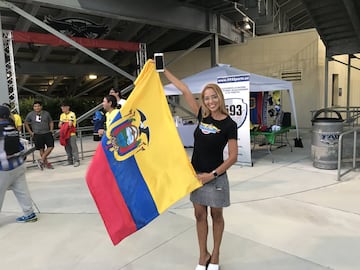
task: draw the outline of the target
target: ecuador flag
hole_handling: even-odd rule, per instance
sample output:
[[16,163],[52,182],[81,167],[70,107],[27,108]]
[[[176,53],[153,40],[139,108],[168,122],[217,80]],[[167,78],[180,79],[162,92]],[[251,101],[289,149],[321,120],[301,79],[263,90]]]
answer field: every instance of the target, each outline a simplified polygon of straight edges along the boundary
[[148,61],[134,83],[135,87],[125,104],[114,118],[102,139],[88,168],[86,179],[89,189],[94,199],[109,235],[114,245],[118,244],[121,240],[145,226],[174,203],[201,185],[198,180],[189,160],[179,137],[171,114],[168,105],[160,79],[153,62]]

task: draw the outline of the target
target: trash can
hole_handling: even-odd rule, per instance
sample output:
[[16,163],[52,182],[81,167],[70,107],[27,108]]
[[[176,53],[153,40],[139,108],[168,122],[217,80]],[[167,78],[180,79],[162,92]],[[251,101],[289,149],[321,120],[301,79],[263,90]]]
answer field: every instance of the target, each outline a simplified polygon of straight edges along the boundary
[[[312,138],[311,153],[313,161],[313,166],[317,168],[324,169],[337,169],[338,155],[338,147],[339,137],[343,130],[343,120],[340,113],[334,110],[330,109],[320,109],[314,114],[312,121]],[[334,112],[338,118],[320,117],[318,116],[322,113],[326,113],[329,112]]]

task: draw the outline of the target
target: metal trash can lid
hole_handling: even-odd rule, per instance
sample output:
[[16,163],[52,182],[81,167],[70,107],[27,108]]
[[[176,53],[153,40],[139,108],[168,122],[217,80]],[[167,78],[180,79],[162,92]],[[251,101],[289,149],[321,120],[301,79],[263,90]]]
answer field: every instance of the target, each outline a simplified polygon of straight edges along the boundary
[[329,118],[326,117],[322,118],[318,118],[310,120],[314,123],[315,121],[315,123],[318,122],[342,122],[345,120],[336,118]]
[[[317,111],[313,117],[312,122],[312,123],[317,122],[343,122],[343,120],[341,114],[337,111],[332,109],[326,108],[325,108]],[[317,117],[322,113],[326,113],[329,112],[334,112],[336,114],[338,118],[323,117],[321,118]]]

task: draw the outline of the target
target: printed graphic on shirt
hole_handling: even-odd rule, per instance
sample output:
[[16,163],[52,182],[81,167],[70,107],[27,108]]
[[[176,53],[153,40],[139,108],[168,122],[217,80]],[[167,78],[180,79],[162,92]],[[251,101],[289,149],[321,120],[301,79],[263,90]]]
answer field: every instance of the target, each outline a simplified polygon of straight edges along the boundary
[[35,121],[37,122],[41,122],[41,115],[36,115],[36,117]]
[[214,124],[209,124],[201,122],[199,126],[199,128],[202,132],[204,134],[215,134],[220,132],[220,129],[213,125]]

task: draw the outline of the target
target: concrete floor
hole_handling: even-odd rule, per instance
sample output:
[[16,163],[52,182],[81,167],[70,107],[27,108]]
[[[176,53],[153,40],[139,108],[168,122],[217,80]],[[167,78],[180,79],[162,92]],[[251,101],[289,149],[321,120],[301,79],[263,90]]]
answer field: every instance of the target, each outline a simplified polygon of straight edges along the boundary
[[[288,146],[273,151],[275,162],[271,163],[271,157],[264,151],[254,150],[254,167],[233,166],[228,172],[230,180],[232,205],[224,210],[225,216],[225,230],[221,253],[221,270],[286,270],[319,270],[326,269],[351,270],[360,269],[360,173],[356,172],[347,173],[342,182],[336,181],[337,170],[321,170],[313,167],[310,157],[310,136],[308,131],[302,131],[304,148],[293,148],[293,153]],[[192,207],[187,196],[181,200],[143,229],[125,239],[118,246],[113,246],[87,188],[84,177],[87,167],[97,143],[88,138],[84,143],[84,149],[88,151],[78,168],[61,166],[57,161],[64,159],[64,150],[58,144],[53,152],[55,169],[41,171],[28,161],[27,178],[33,199],[40,211],[38,223],[17,224],[14,221],[21,211],[11,191],[7,193],[0,217],[0,270],[121,270],[158,270],[162,269],[183,270],[191,270],[195,268],[198,258],[197,239]]]

